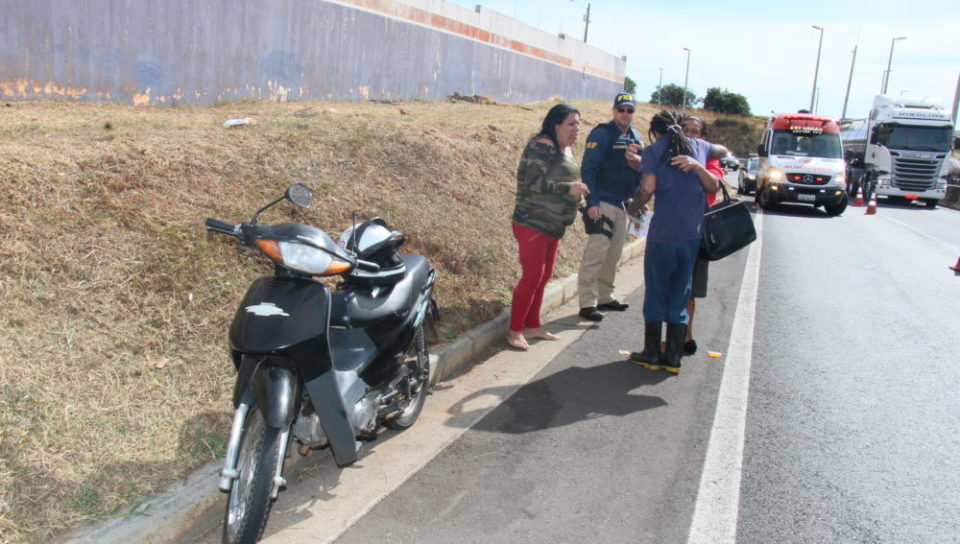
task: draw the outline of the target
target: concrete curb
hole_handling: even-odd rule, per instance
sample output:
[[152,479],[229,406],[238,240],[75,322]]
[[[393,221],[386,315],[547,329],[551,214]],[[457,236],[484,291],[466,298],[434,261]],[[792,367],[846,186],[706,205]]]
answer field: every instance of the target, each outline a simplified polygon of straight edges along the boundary
[[[218,460],[207,464],[175,483],[154,494],[145,497],[113,518],[94,522],[89,525],[70,531],[51,541],[58,544],[171,544],[187,536],[193,528],[208,518],[218,509],[223,507],[225,495],[216,488],[223,461]],[[431,385],[465,371],[477,356],[493,345],[503,341],[508,329],[510,312],[507,308],[494,319],[466,333],[451,343],[444,346],[431,356]],[[577,296],[576,274],[548,283],[542,308],[544,313],[554,310]],[[644,254],[646,239],[639,239],[625,245],[620,261],[620,265]],[[329,454],[327,449],[307,457],[293,455],[285,463],[285,472],[294,469],[306,460],[319,461]]]

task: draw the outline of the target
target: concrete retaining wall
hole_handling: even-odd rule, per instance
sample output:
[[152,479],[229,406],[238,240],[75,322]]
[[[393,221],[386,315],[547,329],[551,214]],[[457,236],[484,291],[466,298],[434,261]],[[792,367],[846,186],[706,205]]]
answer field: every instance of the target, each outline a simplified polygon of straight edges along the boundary
[[438,100],[454,93],[484,95],[502,101],[534,101],[550,97],[607,99],[623,88],[625,61],[572,38],[552,35],[486,9],[470,10],[439,0],[270,0],[7,0],[0,3],[0,100],[58,99],[146,104],[208,104],[246,99],[296,100],[341,99],[411,99]]

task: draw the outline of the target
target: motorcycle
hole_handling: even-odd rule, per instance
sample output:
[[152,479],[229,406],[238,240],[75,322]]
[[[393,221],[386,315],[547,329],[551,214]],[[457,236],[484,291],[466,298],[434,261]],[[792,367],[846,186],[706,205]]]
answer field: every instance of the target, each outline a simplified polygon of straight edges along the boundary
[[[397,253],[406,238],[377,217],[349,227],[337,243],[321,230],[303,223],[259,224],[260,213],[285,200],[307,209],[314,198],[308,187],[295,182],[281,197],[257,211],[250,221],[234,224],[212,218],[206,219],[206,230],[233,237],[242,250],[272,262],[275,274],[255,279],[242,301],[229,329],[230,352],[237,374],[233,395],[234,415],[219,487],[227,496],[222,540],[226,544],[246,544],[260,540],[273,502],[284,487],[283,466],[289,445],[296,442],[300,454],[329,447],[336,465],[343,468],[357,461],[362,441],[375,439],[381,426],[400,431],[413,425],[422,411],[429,384],[429,359],[427,336],[434,334],[439,314],[432,294],[437,273],[423,256]],[[334,290],[314,278],[336,276],[341,279]]]

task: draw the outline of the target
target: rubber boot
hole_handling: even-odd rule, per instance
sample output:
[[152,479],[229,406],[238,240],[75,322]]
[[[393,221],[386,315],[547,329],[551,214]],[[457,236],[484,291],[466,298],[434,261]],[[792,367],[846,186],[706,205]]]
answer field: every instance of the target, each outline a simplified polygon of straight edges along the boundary
[[686,324],[667,324],[667,332],[666,349],[660,360],[660,369],[677,375],[680,371],[681,363],[687,326]]
[[662,331],[662,322],[645,322],[645,333],[644,348],[642,352],[633,352],[629,355],[631,361],[650,370],[659,370],[661,357],[660,346]]

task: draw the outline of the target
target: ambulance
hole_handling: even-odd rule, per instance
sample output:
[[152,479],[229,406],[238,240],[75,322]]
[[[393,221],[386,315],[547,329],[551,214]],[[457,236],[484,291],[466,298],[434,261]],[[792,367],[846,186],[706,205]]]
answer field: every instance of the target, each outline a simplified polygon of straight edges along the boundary
[[759,160],[756,200],[763,209],[770,209],[783,202],[810,204],[817,208],[822,207],[828,215],[836,216],[843,213],[847,205],[845,164],[838,123],[831,118],[807,113],[783,113],[774,115],[766,122],[758,150]]

